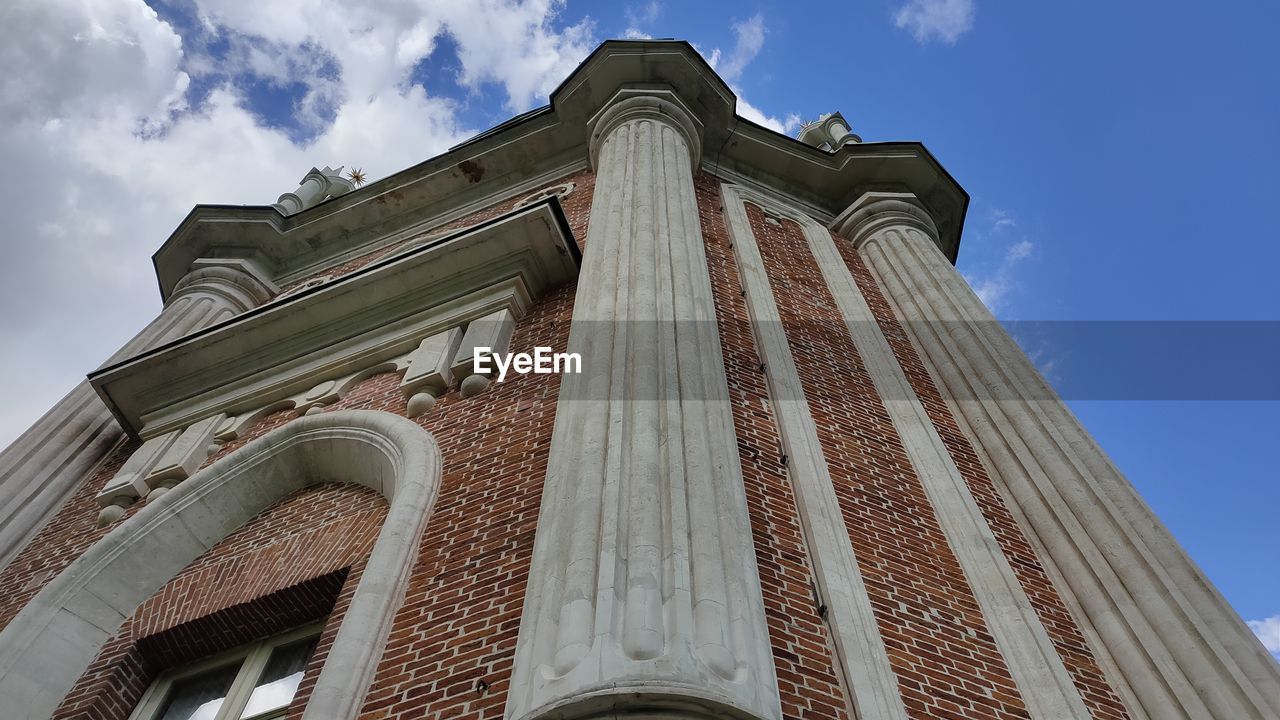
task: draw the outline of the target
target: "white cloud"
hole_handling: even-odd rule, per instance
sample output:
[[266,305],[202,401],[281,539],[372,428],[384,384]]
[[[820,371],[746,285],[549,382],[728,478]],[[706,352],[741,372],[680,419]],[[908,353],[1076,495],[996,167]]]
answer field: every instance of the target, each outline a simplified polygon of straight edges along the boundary
[[[984,273],[966,273],[964,276],[978,296],[993,313],[997,313],[1004,308],[1010,292],[1017,287],[1016,272],[1019,265],[1034,254],[1035,247],[1033,242],[1024,238],[1005,244],[998,261]],[[1016,221],[1010,213],[996,209],[990,213],[990,224],[986,235],[977,235],[981,239],[988,239],[1005,231],[1016,227]]]
[[1275,615],[1264,619],[1247,621],[1247,625],[1261,641],[1266,650],[1280,660],[1280,615]]
[[663,10],[662,4],[656,0],[651,1],[638,6],[629,4],[624,8],[624,16],[627,26],[623,34],[625,39],[652,39],[652,34],[644,28],[657,21]]
[[695,44],[695,48],[706,59],[708,63],[730,86],[737,98],[737,113],[746,119],[781,133],[790,134],[799,128],[801,120],[797,113],[789,113],[781,119],[767,114],[747,101],[738,85],[744,71],[763,48],[766,32],[763,15],[757,14],[747,20],[732,25],[735,40],[733,49],[726,55],[717,47],[708,52]]
[[1006,254],[1006,260],[1009,262],[1015,262],[1021,260],[1030,256],[1034,248],[1033,243],[1024,239],[1013,244],[1009,248]]
[[769,128],[777,132],[790,135],[796,131],[802,123],[800,117],[794,113],[790,113],[782,119],[766,115],[764,112],[747,102],[738,89],[734,86],[733,90],[738,97],[737,108],[737,113],[746,119]]
[[[459,82],[470,89],[490,82],[504,89],[508,108],[516,112],[541,102],[595,45],[587,19],[557,30],[562,3],[551,0],[483,0],[473,3],[403,0],[365,5],[309,0],[287,4],[245,0],[196,0],[197,27],[174,28],[140,0],[11,0],[0,12],[0,61],[9,69],[0,79],[0,165],[11,178],[0,197],[0,238],[4,238],[6,262],[0,265],[0,331],[5,339],[0,376],[10,378],[0,410],[0,448],[9,442],[159,311],[150,256],[196,203],[267,204],[294,185],[311,165],[361,164],[376,179],[435,155],[479,130],[459,123],[457,102],[411,82],[411,73],[447,32],[458,46]],[[284,129],[266,127],[247,107],[241,77],[267,83],[304,82],[307,93],[291,111],[308,132],[301,143]],[[193,78],[215,86],[199,107],[187,107]],[[230,49],[216,55],[206,51],[213,39]]]
[[520,4],[496,0],[482,0],[474,2],[443,2],[444,7],[449,8],[446,25],[459,46],[459,54],[463,69],[460,80],[471,88],[489,80],[503,85],[508,95],[507,108],[518,113],[541,103],[562,80],[569,75],[596,45],[593,23],[586,19],[559,32],[551,31],[551,21],[563,4],[562,0],[535,0]]
[[909,0],[906,4],[899,8],[893,15],[893,21],[897,27],[911,32],[917,42],[924,44],[935,40],[949,44],[955,44],[959,37],[972,28],[975,10],[973,0]]
[[747,20],[733,23],[735,43],[727,57],[723,57],[719,49],[714,50],[708,61],[727,82],[733,83],[739,80],[747,66],[751,63],[763,47],[766,33],[763,15],[757,14]]
[[1009,228],[1016,227],[1016,222],[1009,212],[993,208],[991,211],[991,218],[993,229],[998,230]]

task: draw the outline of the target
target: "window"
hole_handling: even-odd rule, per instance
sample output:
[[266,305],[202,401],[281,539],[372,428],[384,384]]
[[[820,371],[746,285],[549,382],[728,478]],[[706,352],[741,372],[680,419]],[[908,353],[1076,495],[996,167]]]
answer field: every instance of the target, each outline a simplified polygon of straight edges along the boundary
[[308,662],[315,648],[321,626],[309,626],[229,651],[163,674],[151,685],[129,720],[269,720],[282,717],[295,696]]

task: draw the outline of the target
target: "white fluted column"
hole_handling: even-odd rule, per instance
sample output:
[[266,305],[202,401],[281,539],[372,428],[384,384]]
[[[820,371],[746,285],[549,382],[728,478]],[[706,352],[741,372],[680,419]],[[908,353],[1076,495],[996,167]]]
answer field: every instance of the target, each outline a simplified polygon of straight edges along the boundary
[[1149,718],[1276,718],[1280,708],[1280,672],[1254,637],[1166,530],[940,252],[927,214],[910,194],[880,193],[863,196],[833,227],[856,245],[928,362],[995,479],[1013,499],[1070,590],[1066,595],[1103,647],[1102,659],[1121,675],[1126,692]]
[[278,290],[254,265],[241,261],[221,261],[197,260],[194,269],[178,282],[158,316],[111,357],[103,366],[109,366],[203,328],[223,321],[262,304],[274,297]]
[[[116,420],[87,382],[81,383],[0,454],[0,568],[7,564],[124,435]],[[250,265],[239,261],[197,261],[195,269],[180,281],[159,315],[105,363],[109,365],[250,309],[270,299],[277,289]]]
[[671,93],[652,89],[640,94],[621,93],[592,123],[591,148],[597,183],[568,349],[581,354],[583,373],[563,378],[507,709],[512,720],[549,716],[562,718],[644,711],[649,716],[779,718],[780,708],[751,536],[693,182],[699,155],[698,124]]

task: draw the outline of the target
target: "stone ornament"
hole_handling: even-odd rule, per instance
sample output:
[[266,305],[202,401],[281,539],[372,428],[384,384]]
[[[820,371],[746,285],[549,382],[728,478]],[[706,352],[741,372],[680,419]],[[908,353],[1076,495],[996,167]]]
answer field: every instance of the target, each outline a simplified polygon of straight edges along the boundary
[[563,198],[572,193],[576,186],[574,182],[570,182],[553,186],[534,193],[518,201],[513,207],[513,209],[519,209],[543,200],[550,198]]
[[354,720],[367,691],[416,558],[419,537],[430,516],[441,479],[441,454],[431,435],[411,421],[385,412],[344,410],[296,420],[244,446],[165,493],[98,541],[48,584],[0,633],[0,697],[6,698],[6,719],[43,720],[49,717],[102,648],[138,606],[209,548],[279,499],[309,485],[336,479],[368,486],[386,498],[390,509],[303,715],[303,720]]

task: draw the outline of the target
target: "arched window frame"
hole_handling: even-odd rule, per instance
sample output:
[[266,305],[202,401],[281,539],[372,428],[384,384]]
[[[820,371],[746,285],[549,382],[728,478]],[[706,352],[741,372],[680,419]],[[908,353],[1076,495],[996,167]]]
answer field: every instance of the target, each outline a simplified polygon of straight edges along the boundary
[[349,720],[356,716],[371,682],[414,563],[419,540],[437,497],[441,474],[441,456],[433,436],[411,421],[382,411],[344,410],[302,417],[234,451],[142,509],[89,548],[38,593],[0,634],[0,697],[13,718],[48,718],[100,651],[137,607],[204,552],[277,500],[304,487],[325,482],[353,482],[370,487],[388,499],[389,511],[303,715],[304,720]]

